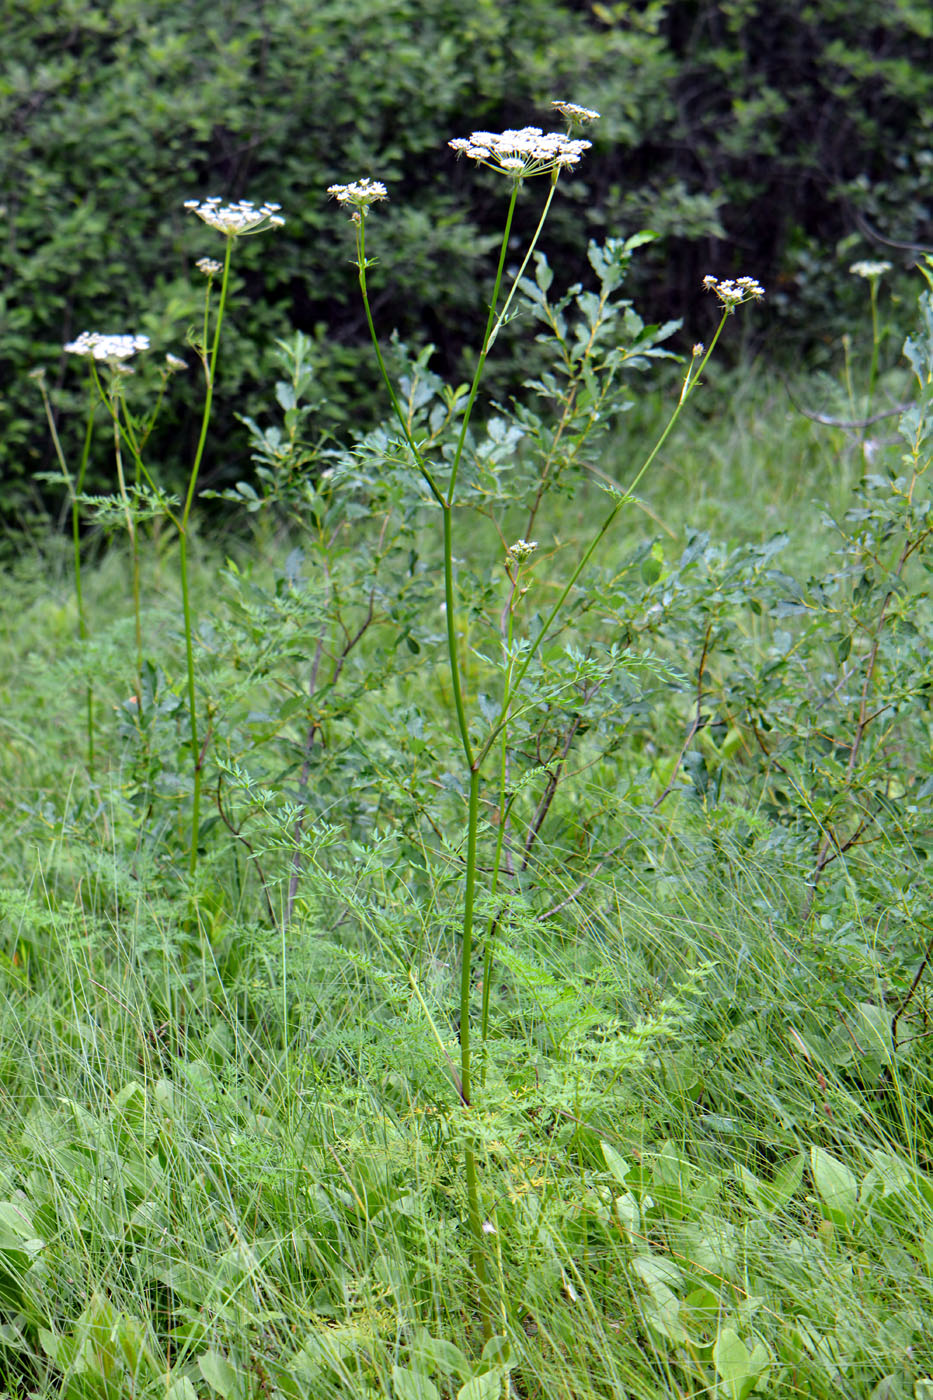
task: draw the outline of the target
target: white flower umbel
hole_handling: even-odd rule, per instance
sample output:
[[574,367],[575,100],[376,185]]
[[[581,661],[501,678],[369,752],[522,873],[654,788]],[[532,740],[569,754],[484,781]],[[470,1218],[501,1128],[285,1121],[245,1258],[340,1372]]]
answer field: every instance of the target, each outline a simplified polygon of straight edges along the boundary
[[86,357],[115,364],[131,358],[136,352],[149,349],[149,338],[144,335],[121,334],[111,335],[85,331],[81,333],[77,339],[64,345],[65,353]]
[[527,127],[517,130],[507,130],[501,133],[475,132],[468,138],[455,138],[447,143],[459,156],[463,155],[517,180],[537,175],[556,172],[565,167],[576,165],[591,146],[589,141],[572,139],[560,133],[544,133],[539,127]]
[[204,275],[210,279],[221,274],[223,270],[223,264],[213,259],[202,257],[196,261],[195,265]]
[[719,279],[712,275],[707,275],[703,280],[703,285],[706,290],[714,292],[723,307],[730,312],[746,301],[761,299],[765,294],[764,289],[757,280],[746,276],[733,280]]
[[165,365],[168,370],[173,373],[187,370],[187,362],[183,359],[168,352],[165,357]]
[[382,182],[367,179],[362,179],[345,185],[337,184],[328,187],[327,193],[341,205],[350,206],[355,210],[366,210],[375,202],[388,199],[386,187]]
[[244,200],[223,206],[219,197],[210,197],[202,202],[195,199],[183,202],[185,209],[195,214],[211,227],[229,237],[244,236],[283,226],[286,220],[278,213],[282,206],[276,203],[265,203],[257,207],[250,201]]
[[586,126],[600,119],[600,113],[592,109],[570,102],[555,100],[551,104],[568,122],[572,126]]
[[878,261],[865,260],[856,262],[850,266],[849,270],[851,274],[871,281],[876,280],[892,269],[892,264],[887,261]]

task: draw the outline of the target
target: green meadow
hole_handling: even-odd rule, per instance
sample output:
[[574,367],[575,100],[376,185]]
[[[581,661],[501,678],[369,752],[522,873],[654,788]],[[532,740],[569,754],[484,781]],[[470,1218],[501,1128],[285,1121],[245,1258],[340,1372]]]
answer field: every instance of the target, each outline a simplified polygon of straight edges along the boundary
[[[527,388],[495,406],[434,374],[428,355],[388,349],[384,421],[344,444],[318,435],[304,338],[282,341],[265,413],[243,423],[257,471],[222,497],[164,492],[145,448],[149,422],[119,357],[88,359],[90,442],[115,455],[113,494],[89,496],[63,455],[55,473],[64,516],[18,534],[7,555],[0,627],[0,1381],[7,1395],[81,1400],[379,1396],[389,1400],[796,1396],[923,1397],[933,1393],[930,970],[930,463],[933,438],[933,300],[921,274],[880,356],[868,312],[885,299],[883,272],[867,278],[864,322],[832,376],[784,381],[758,366],[723,371],[677,327],[645,326],[623,293],[629,246],[592,250],[584,287],[556,292],[543,257],[511,303],[539,339]],[[219,291],[210,278],[199,356],[210,380]],[[722,308],[722,336],[768,304]],[[355,231],[374,240],[379,210],[364,203]]]

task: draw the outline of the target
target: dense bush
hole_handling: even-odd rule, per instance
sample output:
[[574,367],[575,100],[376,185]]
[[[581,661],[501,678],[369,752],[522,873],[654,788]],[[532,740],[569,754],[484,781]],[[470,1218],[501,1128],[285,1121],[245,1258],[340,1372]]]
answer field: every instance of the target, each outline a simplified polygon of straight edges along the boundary
[[[671,0],[645,4],[482,0],[426,5],[420,0],[340,0],[313,6],[290,0],[271,6],[214,5],[208,17],[190,0],[166,7],[149,0],[61,0],[18,5],[5,26],[0,105],[5,132],[0,169],[5,196],[0,377],[0,503],[10,506],[47,455],[46,434],[28,369],[59,364],[61,345],[83,329],[146,331],[159,349],[178,351],[201,302],[191,265],[197,243],[180,207],[190,194],[279,200],[289,216],[283,238],[241,259],[222,376],[221,433],[208,476],[241,475],[247,452],[229,405],[248,410],[266,346],[295,326],[312,336],[327,398],[322,421],[340,426],[359,412],[372,381],[357,348],[366,327],[346,299],[352,274],[335,244],[325,191],[332,181],[371,175],[390,185],[389,244],[374,290],[380,323],[419,345],[431,339],[450,374],[477,325],[473,291],[488,258],[497,205],[491,189],[462,214],[462,174],[444,143],[474,127],[545,123],[551,97],[572,97],[601,109],[600,158],[551,222],[554,262],[578,264],[589,237],[617,236],[647,224],[668,237],[636,288],[654,317],[680,313],[705,271],[730,272],[734,257],[765,281],[791,329],[812,340],[827,329],[831,278],[851,255],[849,237],[874,229],[906,243],[929,237],[932,87],[929,10],[905,0],[705,3]],[[170,473],[190,432],[189,398],[179,380],[159,447]],[[507,384],[516,344],[505,333],[497,346],[500,381]],[[55,400],[65,409],[74,405],[63,369]]]

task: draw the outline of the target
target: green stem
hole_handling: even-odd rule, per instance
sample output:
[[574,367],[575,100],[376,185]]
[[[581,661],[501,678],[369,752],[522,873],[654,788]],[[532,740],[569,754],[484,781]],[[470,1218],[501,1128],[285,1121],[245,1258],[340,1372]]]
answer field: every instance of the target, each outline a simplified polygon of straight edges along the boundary
[[132,588],[134,612],[136,652],[135,687],[137,702],[137,717],[141,715],[142,635],[140,589],[140,570],[137,531],[126,487],[123,465],[119,411],[115,408],[112,413],[114,434],[114,448],[119,492],[124,512],[131,550],[132,576]]
[[[181,516],[177,523],[179,531],[179,552],[187,676],[187,685],[193,782],[189,875],[194,876],[197,867],[200,803],[203,760],[199,745],[195,684],[195,673],[188,563],[188,525],[209,428],[222,323],[228,289],[233,237],[228,235],[210,359],[206,365],[206,391],[200,431]],[[208,315],[206,310],[204,345],[206,354]]]
[[[508,714],[501,732],[498,808],[499,818],[491,878],[490,899],[494,903],[497,891],[509,814],[509,805],[506,798],[507,776],[507,734]],[[481,1019],[481,1038],[484,1044],[488,1037],[489,1007],[495,932],[502,914],[489,916],[484,943]],[[514,578],[510,574],[511,590],[508,601],[506,644],[507,665],[505,691],[511,691],[515,618],[515,602],[519,592],[521,573],[520,564]],[[483,1068],[484,1084],[486,1068],[485,1062]]]
[[366,279],[365,234],[365,212],[360,210],[357,237],[357,261],[359,280],[365,315],[380,372],[393,408],[406,442],[412,453],[418,470],[438,504],[443,508],[445,504],[444,497],[437,486],[420,450],[412,437],[406,416],[399,401],[386,366],[372,316]]
[[559,171],[555,169],[550,190],[535,231],[502,310],[497,317],[487,342],[486,348],[487,354],[504,322],[509,308],[536,247],[540,235],[542,231],[556,190]]
[[[472,1106],[471,1049],[471,969],[476,880],[477,840],[479,804],[480,772],[475,767],[470,773],[470,782],[461,964],[460,1017],[459,1035],[460,1051],[461,1097],[467,1113]],[[480,1205],[478,1178],[474,1145],[468,1136],[464,1149],[464,1164],[473,1247],[472,1253],[485,1341],[491,1336],[491,1313],[483,1244],[483,1215]]]
[[512,700],[528,669],[570,593],[604,537],[653,463],[672,431],[718,341],[728,315],[728,310],[723,315],[711,342],[699,362],[695,359],[691,362],[676,406],[663,432],[627,487],[620,495],[607,515],[567,581],[515,672],[512,682],[504,695],[499,717],[479,751],[476,762],[480,766],[506,724]]
[[471,769],[468,808],[468,821],[461,956],[460,1021],[459,1037],[461,1056],[461,1079],[463,1100],[468,1106],[472,1103],[471,1086],[471,1029],[470,1018],[471,996],[471,968],[476,882],[477,842],[480,781],[479,767]]
[[452,544],[452,508],[445,501],[443,508],[444,581],[445,589],[445,614],[449,668],[458,729],[467,767],[473,769],[473,753],[462,690],[461,671],[456,634]]
[[872,354],[869,375],[867,401],[864,417],[868,417],[870,413],[877,376],[879,359],[879,338],[877,304],[877,280],[873,278],[869,281],[872,327]]
[[[56,456],[71,499],[73,560],[79,640],[86,643],[88,632],[84,604],[81,565],[79,497],[83,489],[92,440],[94,415],[96,408],[96,396],[93,375],[91,379],[86,430],[76,484],[72,479],[67,467],[43,376],[39,376],[38,381]],[[94,718],[93,685],[89,680],[86,689],[86,721],[88,745],[88,776],[93,780],[95,755],[94,746]]]
[[[496,323],[496,308],[507,255],[510,232],[518,195],[519,184],[516,180],[513,185],[500,252],[495,281],[484,335],[461,424],[460,432],[453,457],[446,499],[448,506],[452,506],[460,464],[465,445],[470,420]],[[540,222],[535,237],[540,230]]]

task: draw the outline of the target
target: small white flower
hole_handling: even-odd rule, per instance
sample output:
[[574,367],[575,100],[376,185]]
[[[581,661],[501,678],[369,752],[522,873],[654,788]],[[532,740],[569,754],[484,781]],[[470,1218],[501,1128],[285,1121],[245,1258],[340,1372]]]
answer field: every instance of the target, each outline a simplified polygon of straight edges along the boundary
[[357,210],[365,210],[373,203],[387,199],[386,186],[381,182],[366,178],[344,185],[336,184],[329,187],[327,193],[342,205],[348,205]]
[[765,295],[764,289],[756,279],[746,276],[732,280],[718,279],[710,274],[703,278],[703,285],[706,290],[714,292],[723,307],[730,312],[746,301],[759,299]]
[[869,280],[875,280],[892,269],[892,264],[887,261],[878,261],[865,260],[856,262],[849,267],[850,274]]
[[537,542],[519,539],[507,549],[507,560],[517,562],[522,562],[533,555],[539,547]]
[[705,347],[703,343],[696,343],[692,348],[692,354],[694,358],[699,358],[705,353]]
[[519,179],[556,171],[563,167],[577,164],[585,151],[592,147],[589,141],[571,139],[561,133],[544,133],[539,127],[527,127],[516,130],[507,130],[501,133],[473,132],[469,138],[455,138],[447,143],[459,155],[465,155],[494,170],[500,171],[513,179]]
[[144,335],[121,334],[111,335],[85,331],[81,333],[77,339],[64,345],[65,353],[106,361],[114,365],[133,356],[136,352],[149,349],[149,338]]
[[554,100],[551,105],[555,108],[566,118],[571,125],[587,125],[599,119],[601,114],[596,111],[570,102]]
[[482,1232],[487,1235],[493,1235],[497,1233],[496,1228],[492,1221],[488,1220],[485,1220],[482,1225]]
[[211,278],[221,274],[223,270],[223,264],[213,259],[202,257],[196,261],[195,265],[206,277]]
[[184,208],[196,215],[211,227],[229,237],[233,237],[256,233],[272,228],[284,226],[285,220],[279,213],[281,206],[276,203],[265,203],[257,207],[251,201],[243,200],[223,206],[219,197],[210,197],[203,202],[193,199],[184,202]]
[[165,362],[166,366],[170,372],[179,372],[187,369],[187,364],[185,360],[168,352],[165,357]]

